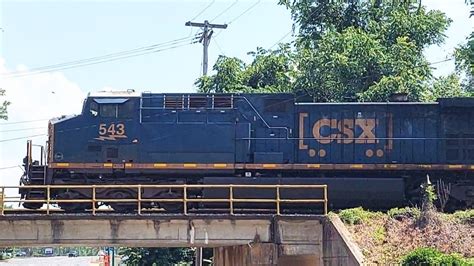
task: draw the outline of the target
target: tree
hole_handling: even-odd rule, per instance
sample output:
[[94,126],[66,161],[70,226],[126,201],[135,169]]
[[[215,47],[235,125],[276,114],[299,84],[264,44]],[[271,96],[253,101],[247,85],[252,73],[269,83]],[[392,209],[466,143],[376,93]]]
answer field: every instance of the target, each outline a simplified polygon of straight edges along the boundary
[[123,262],[127,265],[157,266],[166,265],[173,265],[179,263],[193,262],[193,250],[186,248],[122,248],[120,253],[128,258]]
[[[459,74],[463,74],[465,78],[463,82],[463,86],[465,90],[472,92],[474,91],[474,30],[467,39],[465,44],[460,45],[459,47],[455,49],[455,60],[456,70]],[[474,2],[466,0],[466,4],[471,5],[470,17],[474,17]]]
[[[6,120],[8,119],[7,112],[7,106],[11,103],[7,101],[3,101],[3,102],[0,106],[0,119]],[[0,90],[0,97],[5,96],[5,90],[1,89]]]
[[430,87],[429,90],[424,91],[422,97],[421,95],[421,100],[426,102],[430,102],[435,101],[439,98],[446,97],[465,97],[471,95],[465,91],[461,85],[460,81],[458,76],[454,74],[447,75],[449,76],[435,78]]
[[[371,0],[280,0],[280,4],[287,6],[290,10],[295,23],[299,27],[297,40],[293,49],[289,44],[280,45],[280,49],[274,51],[258,48],[254,55],[252,63],[247,66],[241,59],[221,57],[214,67],[216,74],[199,79],[197,83],[200,92],[293,92],[300,95],[311,95],[314,101],[324,102],[341,101],[387,101],[393,93],[407,93],[409,101],[432,101],[434,97],[465,96],[465,88],[459,87],[459,80],[454,74],[447,77],[433,78],[430,65],[422,52],[426,47],[443,43],[445,37],[444,33],[451,21],[444,13],[438,10],[428,10],[421,4],[421,0],[395,0],[391,1]],[[441,90],[442,85],[450,85]]]
[[[317,101],[387,101],[392,93],[406,92],[410,101],[424,100],[422,96],[430,89],[432,79],[431,70],[422,50],[431,44],[441,44],[445,37],[443,33],[451,21],[440,11],[428,11],[418,1],[317,1],[301,0],[299,1],[280,1],[289,7],[295,19],[300,25],[300,34],[298,44],[298,68],[300,72],[296,79],[295,87],[296,91],[306,91]],[[320,14],[321,11],[336,15],[331,16]]]
[[292,92],[292,78],[294,75],[293,55],[289,45],[282,45],[276,50],[266,50],[262,48],[257,48],[256,52],[248,52],[253,56],[253,60],[248,66],[239,58],[220,56],[213,67],[216,74],[199,78],[195,84],[200,92],[209,93],[252,92]]

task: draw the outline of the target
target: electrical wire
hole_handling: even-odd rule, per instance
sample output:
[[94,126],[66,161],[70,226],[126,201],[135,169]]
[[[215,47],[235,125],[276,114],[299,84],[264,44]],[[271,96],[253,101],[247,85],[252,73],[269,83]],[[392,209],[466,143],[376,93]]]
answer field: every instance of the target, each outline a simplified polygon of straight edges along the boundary
[[22,169],[20,165],[16,165],[14,166],[0,167],[0,170],[5,170],[9,169],[18,168],[18,166],[21,170]]
[[0,142],[6,142],[18,140],[37,137],[44,136],[48,135],[46,134],[38,134],[36,135],[32,135],[28,136],[20,137],[15,138],[7,139],[0,140]]
[[214,38],[214,42],[213,42],[221,53],[223,54],[221,55],[225,55],[226,54],[218,43],[216,38],[215,40]]
[[242,12],[242,13],[230,20],[227,24],[229,25],[237,20],[241,17],[243,16],[258,5],[261,1],[262,0],[258,0],[257,2],[253,4],[248,8]]
[[233,3],[222,11],[212,19],[209,21],[212,22],[214,21],[229,10],[238,3],[239,0],[235,0]]
[[32,130],[45,129],[47,128],[43,126],[43,127],[28,128],[18,129],[2,130],[0,130],[0,133],[8,132],[12,132],[23,131]]
[[47,121],[50,119],[38,119],[34,120],[30,120],[18,121],[10,122],[0,123],[0,126],[5,125],[19,124],[28,123],[43,121]]
[[11,75],[20,74],[26,72],[32,72],[46,69],[53,68],[61,67],[73,64],[77,64],[92,61],[101,60],[106,58],[119,56],[126,55],[133,53],[137,53],[139,52],[152,50],[160,47],[174,44],[191,40],[191,37],[184,37],[177,39],[173,40],[151,45],[123,51],[108,54],[101,56],[92,57],[84,59],[79,60],[75,60],[62,63],[33,68],[26,71],[18,71],[14,72],[4,73],[1,75]]
[[89,62],[68,65],[61,67],[35,71],[29,71],[22,73],[14,74],[6,77],[14,77],[14,78],[27,76],[56,71],[92,65],[120,60],[133,57],[140,56],[153,53],[156,53],[177,48],[189,45],[195,43],[195,41],[191,42],[182,44],[169,46],[159,49],[154,49],[149,51],[116,57],[107,58],[102,60],[98,60]]
[[284,39],[291,33],[294,31],[292,30],[291,30],[284,35],[269,48],[268,50],[272,49],[272,48],[278,44]]
[[214,4],[215,0],[214,0],[210,3],[196,15],[190,20],[190,21],[194,20],[200,16],[202,14],[209,8]]
[[[229,25],[231,24],[243,16],[258,5],[261,1],[262,0],[258,0],[257,2],[253,4],[249,7],[246,9],[241,13],[232,19],[227,23],[225,24]],[[220,31],[213,37],[216,38],[224,31]]]

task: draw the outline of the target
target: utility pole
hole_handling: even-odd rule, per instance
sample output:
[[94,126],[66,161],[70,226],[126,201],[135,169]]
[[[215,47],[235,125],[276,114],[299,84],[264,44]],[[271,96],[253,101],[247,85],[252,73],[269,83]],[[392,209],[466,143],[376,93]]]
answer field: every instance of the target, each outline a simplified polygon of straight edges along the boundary
[[203,44],[203,76],[207,76],[208,62],[208,48],[214,28],[221,29],[225,29],[227,28],[227,24],[212,24],[205,20],[204,23],[198,23],[189,21],[185,23],[185,26],[198,27],[202,28],[203,32],[200,38],[199,42]]

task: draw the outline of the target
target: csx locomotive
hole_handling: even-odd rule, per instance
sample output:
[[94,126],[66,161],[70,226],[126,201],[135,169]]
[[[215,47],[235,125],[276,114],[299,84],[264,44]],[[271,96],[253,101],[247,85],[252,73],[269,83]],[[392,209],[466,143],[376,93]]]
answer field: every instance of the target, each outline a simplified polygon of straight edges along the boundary
[[[360,102],[330,103],[301,102],[294,94],[185,94],[137,93],[133,91],[100,92],[87,95],[80,115],[52,119],[49,123],[49,138],[47,148],[47,162],[43,165],[26,157],[27,170],[21,181],[24,185],[47,184],[328,184],[329,204],[336,208],[362,205],[373,208],[385,208],[417,201],[421,182],[429,175],[444,203],[462,207],[472,207],[474,198],[474,98],[445,98],[432,103],[408,102],[389,102],[367,103]],[[59,199],[91,198],[90,191],[78,189],[52,190],[51,198]],[[100,190],[96,196],[105,199],[136,197],[136,191],[124,188]],[[180,198],[183,191],[150,189],[143,191],[143,197],[157,198],[164,197]],[[45,198],[44,189],[21,189],[22,196],[27,199]],[[59,203],[60,207],[67,210],[82,210],[88,207],[83,203]],[[135,205],[103,202],[120,211],[130,210]],[[170,210],[179,208],[178,203],[149,203]],[[212,197],[211,193],[205,189],[192,191],[195,197]],[[42,204],[31,202],[23,204],[28,208],[39,208]]]

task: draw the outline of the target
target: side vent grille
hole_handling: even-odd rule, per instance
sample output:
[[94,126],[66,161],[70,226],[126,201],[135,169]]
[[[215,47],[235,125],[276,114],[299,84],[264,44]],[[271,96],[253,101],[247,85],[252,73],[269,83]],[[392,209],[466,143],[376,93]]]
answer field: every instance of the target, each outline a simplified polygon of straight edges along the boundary
[[207,97],[205,96],[189,96],[189,108],[192,109],[199,109],[206,108],[207,106]]
[[183,96],[166,96],[164,100],[164,105],[165,109],[183,109],[184,107],[184,101]]
[[213,99],[213,108],[216,109],[229,109],[233,108],[233,96],[214,96]]

